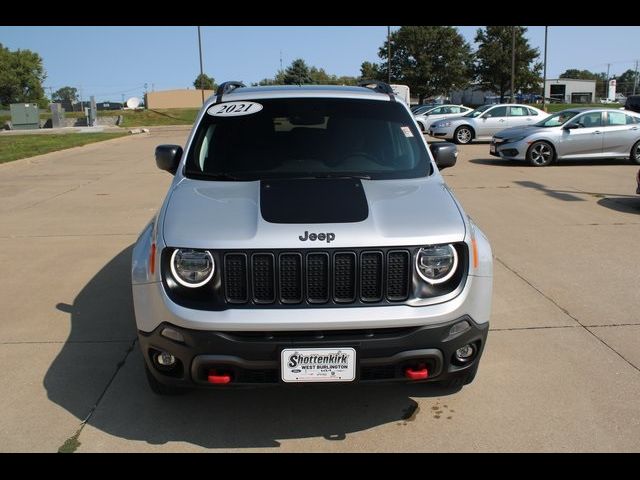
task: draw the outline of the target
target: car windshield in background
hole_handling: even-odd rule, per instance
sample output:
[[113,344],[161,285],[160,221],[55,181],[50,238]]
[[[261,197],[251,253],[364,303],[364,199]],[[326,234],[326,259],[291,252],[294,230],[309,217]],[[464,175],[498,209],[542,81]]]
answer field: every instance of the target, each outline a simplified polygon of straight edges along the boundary
[[476,118],[477,117],[490,108],[494,106],[495,105],[483,105],[465,114],[464,117]]
[[562,125],[575,116],[580,112],[574,111],[563,111],[552,115],[549,117],[535,124],[536,126],[541,127],[556,127]]
[[[213,105],[203,117],[188,154],[185,173],[188,177],[216,180],[252,180],[277,178],[324,177],[353,177],[377,179],[415,178],[430,175],[430,163],[423,140],[410,115],[400,103],[370,100],[308,98],[259,99],[253,102],[233,102],[235,107],[229,102]],[[251,104],[255,107],[239,106]]]

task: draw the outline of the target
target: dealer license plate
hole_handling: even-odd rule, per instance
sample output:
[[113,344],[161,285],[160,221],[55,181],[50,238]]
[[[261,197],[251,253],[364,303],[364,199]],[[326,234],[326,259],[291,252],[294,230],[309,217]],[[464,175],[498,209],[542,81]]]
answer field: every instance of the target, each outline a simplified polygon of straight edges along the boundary
[[496,151],[496,146],[495,144],[491,144],[490,147],[490,153],[495,153]]
[[356,351],[352,348],[300,348],[296,349],[284,349],[281,353],[281,369],[283,382],[346,382],[355,380]]

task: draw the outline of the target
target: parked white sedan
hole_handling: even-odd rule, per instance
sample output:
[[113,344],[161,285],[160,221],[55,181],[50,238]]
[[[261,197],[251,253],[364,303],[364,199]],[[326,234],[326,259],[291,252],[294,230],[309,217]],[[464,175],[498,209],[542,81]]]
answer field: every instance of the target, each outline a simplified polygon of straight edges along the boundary
[[490,140],[495,133],[510,127],[532,125],[547,117],[547,113],[534,107],[518,104],[500,104],[496,105],[484,105],[461,116],[432,123],[428,131],[431,136],[453,141],[459,144],[467,144],[474,140]]
[[446,104],[444,105],[438,105],[414,115],[415,119],[423,133],[427,133],[431,125],[437,121],[447,119],[458,117],[471,111],[471,108],[461,105]]

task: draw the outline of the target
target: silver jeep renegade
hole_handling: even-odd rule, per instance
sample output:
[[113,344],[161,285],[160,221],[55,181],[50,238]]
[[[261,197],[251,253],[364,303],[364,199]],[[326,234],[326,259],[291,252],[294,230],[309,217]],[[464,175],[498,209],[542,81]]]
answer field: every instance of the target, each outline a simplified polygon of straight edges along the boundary
[[385,83],[372,81],[356,87],[308,86],[247,87],[237,82],[225,82],[203,107],[185,146],[161,145],[156,148],[157,167],[176,175],[160,210],[140,235],[133,252],[132,287],[139,340],[151,389],[158,394],[178,393],[189,387],[221,388],[315,382],[438,382],[452,389],[473,381],[487,337],[492,295],[492,252],[487,238],[465,213],[438,171],[456,164],[456,146],[443,142],[427,145],[408,108]]

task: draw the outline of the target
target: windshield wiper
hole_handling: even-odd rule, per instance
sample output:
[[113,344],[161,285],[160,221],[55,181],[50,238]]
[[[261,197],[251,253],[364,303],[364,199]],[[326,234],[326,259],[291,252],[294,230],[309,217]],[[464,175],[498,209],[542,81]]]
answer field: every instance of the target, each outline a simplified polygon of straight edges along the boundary
[[202,177],[210,180],[233,181],[243,181],[254,180],[256,179],[248,176],[239,176],[234,174],[222,172],[215,174],[202,174]]
[[337,174],[328,173],[326,174],[318,174],[313,176],[312,178],[320,178],[343,179],[365,179],[370,180],[373,178],[369,175],[365,174],[343,174],[335,173]]

